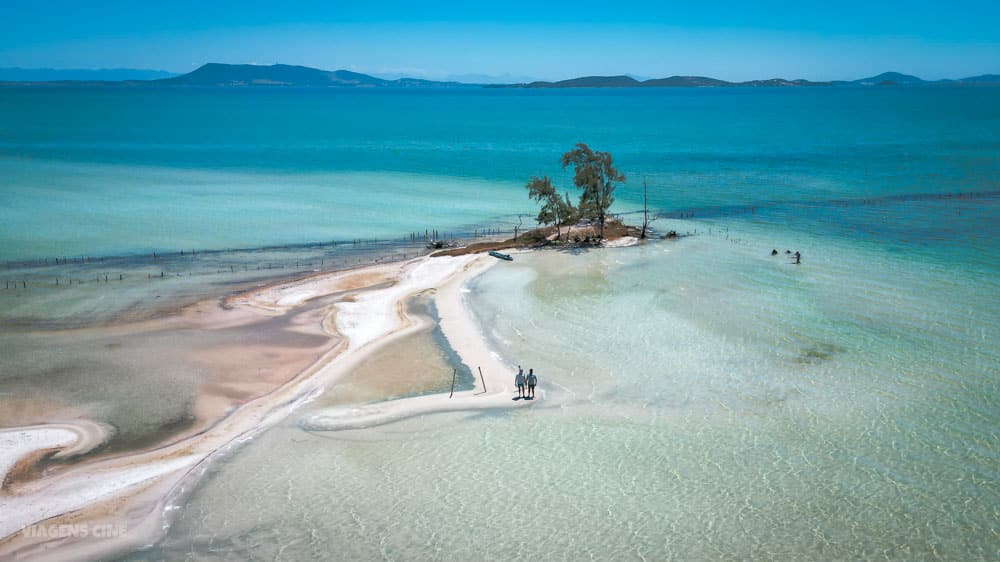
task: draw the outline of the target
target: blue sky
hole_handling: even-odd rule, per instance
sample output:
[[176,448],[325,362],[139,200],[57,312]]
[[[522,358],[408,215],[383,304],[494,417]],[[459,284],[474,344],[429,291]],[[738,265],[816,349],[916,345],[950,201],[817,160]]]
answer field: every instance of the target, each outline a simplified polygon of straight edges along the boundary
[[852,79],[894,69],[928,78],[952,78],[1000,71],[1000,2],[953,0],[948,2],[855,0],[815,2],[781,0],[761,5],[731,0],[638,3],[578,0],[447,3],[431,0],[348,2],[331,1],[207,2],[176,0],[170,2],[5,0],[0,8],[0,67],[104,68],[129,67],[186,72],[206,62],[299,64],[329,69],[343,68],[382,75],[408,75],[438,78],[483,74],[501,77],[559,79],[582,75],[627,73],[648,78],[693,73],[733,80],[774,77],[819,79]]

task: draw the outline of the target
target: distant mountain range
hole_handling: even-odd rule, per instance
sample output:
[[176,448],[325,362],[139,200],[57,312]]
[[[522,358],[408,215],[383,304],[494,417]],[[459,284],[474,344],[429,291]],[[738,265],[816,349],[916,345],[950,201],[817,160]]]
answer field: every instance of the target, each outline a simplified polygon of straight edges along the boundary
[[1000,75],[996,74],[986,74],[954,80],[950,79],[945,79],[934,81],[926,81],[915,76],[894,72],[887,72],[873,77],[852,81],[856,84],[867,85],[914,85],[937,84],[1000,84]]
[[445,82],[412,78],[385,79],[347,70],[327,71],[308,67],[278,64],[268,66],[262,65],[209,63],[189,73],[173,77],[166,72],[125,69],[83,71],[62,71],[47,69],[0,69],[0,82],[9,85],[109,85],[144,86],[228,87],[387,88],[414,88],[427,87],[446,88],[469,87],[512,88],[624,88],[647,87],[794,87],[831,86],[906,86],[948,84],[1000,84],[1000,75],[992,74],[953,80],[925,81],[915,76],[892,72],[852,81],[815,82],[801,79],[791,80],[780,78],[734,82],[699,76],[678,76],[640,80],[627,75],[611,76],[588,76],[553,82],[543,81],[514,84],[471,84],[451,81]]
[[117,81],[140,80],[152,80],[172,77],[177,74],[159,70],[134,69],[128,68],[102,69],[61,69],[39,68],[0,68],[0,81],[11,82],[40,82],[63,81]]
[[853,81],[854,83],[864,85],[908,85],[925,84],[927,82],[915,76],[894,72],[886,72],[875,76]]
[[411,78],[403,78],[389,80],[346,70],[327,71],[308,67],[278,64],[267,66],[242,64],[234,65],[215,63],[208,63],[190,73],[174,77],[155,81],[163,85],[210,86],[285,86],[308,87],[424,87],[457,87],[466,85],[458,82],[441,82]]
[[955,84],[1000,84],[1000,75],[983,75],[955,80],[925,81],[915,76],[894,72],[887,72],[876,76],[850,81],[810,81],[802,79],[790,80],[779,78],[733,82],[701,76],[673,76],[666,78],[638,80],[629,76],[593,76],[577,78],[554,82],[541,81],[522,84],[494,85],[489,87],[518,88],[578,88],[582,87],[599,88],[664,87],[792,87],[815,86],[869,86]]
[[650,79],[640,81],[629,76],[622,75],[618,76],[592,76],[577,78],[554,82],[540,81],[523,84],[493,85],[488,87],[517,88],[617,88],[650,87],[731,87],[735,86],[754,87],[795,86],[831,86],[833,82],[815,82],[804,80],[787,80],[779,78],[764,80],[756,80],[741,82],[730,82],[713,78],[698,76],[674,76],[666,78]]

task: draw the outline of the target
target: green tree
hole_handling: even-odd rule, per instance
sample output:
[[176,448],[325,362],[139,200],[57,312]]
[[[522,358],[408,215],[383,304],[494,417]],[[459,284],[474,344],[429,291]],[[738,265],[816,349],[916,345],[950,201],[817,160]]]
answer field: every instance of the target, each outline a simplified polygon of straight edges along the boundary
[[562,224],[572,224],[579,220],[579,209],[573,206],[568,192],[565,192],[565,198],[561,200],[559,206],[562,218]]
[[533,176],[525,186],[529,191],[529,197],[542,205],[536,218],[537,222],[544,225],[555,224],[557,228],[557,238],[561,238],[561,226],[567,222],[573,220],[576,210],[569,201],[568,194],[566,198],[561,197],[547,176],[539,177]]
[[607,212],[614,200],[613,193],[617,184],[626,182],[625,176],[614,167],[612,154],[600,151],[593,151],[585,143],[578,143],[575,148],[562,155],[561,163],[564,169],[572,165],[574,169],[574,183],[582,192],[579,204],[579,211],[582,217],[597,219],[600,223],[600,237],[604,238],[604,229]]

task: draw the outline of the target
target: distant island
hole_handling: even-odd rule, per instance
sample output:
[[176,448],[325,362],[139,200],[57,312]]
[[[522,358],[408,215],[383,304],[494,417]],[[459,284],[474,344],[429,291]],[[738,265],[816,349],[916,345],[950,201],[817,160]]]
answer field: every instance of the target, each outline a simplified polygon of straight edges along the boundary
[[626,75],[612,76],[592,76],[576,78],[554,82],[541,81],[522,84],[492,85],[487,87],[510,88],[624,88],[647,87],[798,87],[821,86],[866,86],[960,84],[1000,84],[1000,75],[983,75],[955,80],[926,81],[915,76],[894,72],[886,72],[876,76],[850,81],[812,81],[801,79],[790,80],[778,78],[733,82],[702,76],[675,76],[641,81]]
[[65,81],[110,81],[114,82],[134,80],[145,81],[174,77],[175,73],[159,70],[124,68],[72,69],[32,68],[4,67],[0,69],[0,82],[42,82]]
[[168,85],[205,86],[273,86],[328,87],[460,87],[469,85],[456,82],[443,82],[412,78],[403,78],[388,80],[361,73],[345,70],[328,71],[308,67],[278,64],[266,66],[245,64],[235,65],[215,63],[208,63],[190,73],[175,77],[156,80],[157,84]]
[[61,71],[49,69],[0,69],[0,77],[16,77],[12,80],[0,80],[0,86],[41,86],[62,85],[107,86],[262,87],[349,88],[528,88],[533,89],[556,88],[642,88],[769,87],[903,86],[1000,84],[1000,74],[990,74],[951,80],[927,81],[912,75],[890,72],[851,81],[812,81],[801,79],[790,80],[778,78],[733,82],[702,76],[677,76],[640,80],[626,75],[610,76],[588,76],[553,82],[546,81],[512,84],[478,84],[410,78],[386,79],[347,70],[330,71],[301,66],[279,64],[268,65],[208,63],[187,74],[159,78],[158,71],[142,71],[127,69],[84,71]]

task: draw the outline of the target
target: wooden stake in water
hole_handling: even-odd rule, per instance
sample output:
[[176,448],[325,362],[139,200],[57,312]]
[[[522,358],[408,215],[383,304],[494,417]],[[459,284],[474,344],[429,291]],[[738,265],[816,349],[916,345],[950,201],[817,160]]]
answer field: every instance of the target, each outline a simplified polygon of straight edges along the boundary
[[477,366],[481,379],[481,380],[483,387],[483,394],[487,391],[484,378],[482,372],[481,367]]
[[452,398],[454,390],[455,382],[457,373],[457,369],[453,369],[453,379],[449,396],[449,398]]

